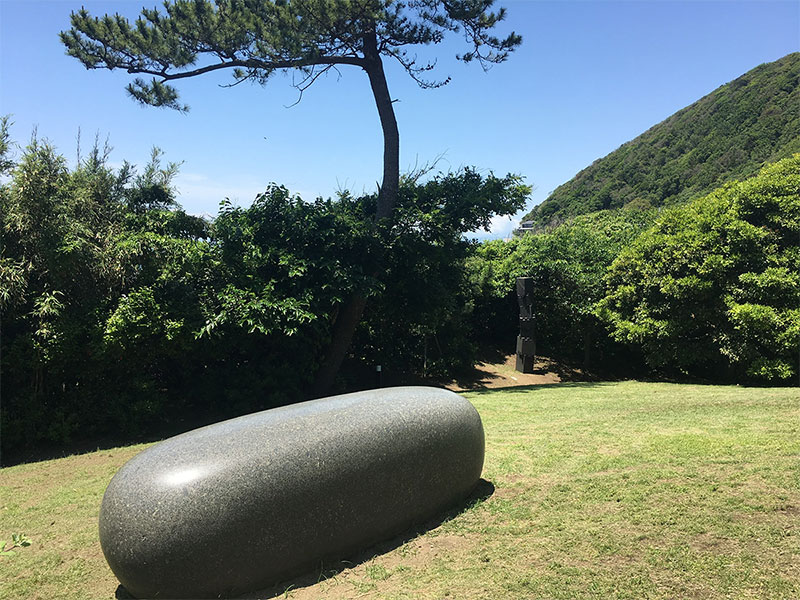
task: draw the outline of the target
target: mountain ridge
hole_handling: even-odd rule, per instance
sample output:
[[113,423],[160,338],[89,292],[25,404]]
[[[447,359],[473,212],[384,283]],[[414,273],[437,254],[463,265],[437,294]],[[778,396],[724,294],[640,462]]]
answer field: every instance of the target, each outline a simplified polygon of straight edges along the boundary
[[534,230],[546,230],[579,215],[631,205],[647,207],[679,204],[706,193],[729,181],[746,178],[758,172],[762,166],[800,152],[800,51],[770,63],[761,64],[678,111],[582,170],[573,178],[555,189],[548,198],[523,217],[521,221],[532,221]]

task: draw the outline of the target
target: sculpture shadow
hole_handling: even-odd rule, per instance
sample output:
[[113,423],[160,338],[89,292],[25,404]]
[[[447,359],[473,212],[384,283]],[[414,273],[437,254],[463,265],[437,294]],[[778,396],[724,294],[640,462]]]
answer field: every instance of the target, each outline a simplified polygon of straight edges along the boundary
[[287,591],[313,586],[346,570],[367,562],[378,556],[391,552],[423,534],[433,530],[470,509],[484,502],[494,494],[495,486],[489,481],[481,478],[472,493],[457,504],[437,513],[434,517],[406,529],[393,537],[352,553],[346,557],[336,560],[321,561],[313,570],[309,570],[295,577],[278,583],[268,588],[243,595],[237,598],[253,600],[269,600],[280,597],[286,597]]
[[[371,560],[376,557],[392,551],[423,534],[430,531],[455,518],[464,512],[484,502],[494,494],[495,486],[488,480],[480,479],[471,494],[457,504],[437,513],[434,517],[410,527],[390,538],[354,552],[343,558],[320,561],[315,567],[307,569],[293,578],[287,579],[267,588],[248,593],[236,598],[254,600],[269,600],[281,597],[286,597],[287,591],[309,587],[331,578],[346,570]],[[115,598],[119,600],[131,600],[135,598],[120,584],[115,591]]]

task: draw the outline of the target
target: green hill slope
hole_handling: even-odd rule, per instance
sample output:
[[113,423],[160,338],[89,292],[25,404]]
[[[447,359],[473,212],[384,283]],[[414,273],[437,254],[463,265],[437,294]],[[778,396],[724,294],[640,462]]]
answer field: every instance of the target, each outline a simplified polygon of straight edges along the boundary
[[622,206],[634,202],[656,206],[676,204],[706,193],[730,180],[745,178],[754,174],[764,165],[800,152],[800,53],[792,53],[775,62],[761,65],[683,109],[577,174],[573,179],[560,186],[542,203],[522,219],[534,222],[535,228],[540,230],[565,221],[573,216]]

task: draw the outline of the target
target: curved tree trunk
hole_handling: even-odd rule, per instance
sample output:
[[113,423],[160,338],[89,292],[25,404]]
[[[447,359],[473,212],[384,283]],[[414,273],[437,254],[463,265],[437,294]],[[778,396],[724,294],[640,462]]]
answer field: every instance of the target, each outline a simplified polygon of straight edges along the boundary
[[367,73],[380,119],[384,139],[383,178],[378,198],[376,214],[376,220],[389,217],[396,202],[399,192],[399,133],[392,101],[390,96],[381,58],[377,48],[375,34],[365,37],[365,51],[366,63],[364,68]]
[[[375,218],[377,222],[390,216],[399,196],[399,132],[381,58],[377,46],[375,32],[363,36],[365,60],[362,66],[367,73],[380,119],[384,139],[383,180],[379,191]],[[366,305],[366,299],[363,294],[354,293],[342,306],[333,325],[332,337],[328,352],[315,378],[312,391],[314,397],[322,396],[328,393],[342,364]]]

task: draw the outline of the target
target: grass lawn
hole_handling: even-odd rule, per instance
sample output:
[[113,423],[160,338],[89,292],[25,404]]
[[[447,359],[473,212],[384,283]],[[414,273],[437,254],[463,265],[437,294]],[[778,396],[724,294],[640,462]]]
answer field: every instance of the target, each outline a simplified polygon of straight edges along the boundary
[[[283,585],[272,595],[303,600],[314,598],[493,599],[510,598],[800,598],[800,391],[796,388],[751,388],[625,382],[562,384],[467,393],[483,418],[487,443],[483,477],[495,487],[493,493],[427,533],[373,551],[349,568],[331,568]],[[0,540],[10,540],[12,533],[25,533],[33,542],[12,556],[0,556],[0,599],[113,598],[118,584],[103,560],[97,537],[97,514],[104,489],[114,472],[145,446],[135,446],[0,469]]]

